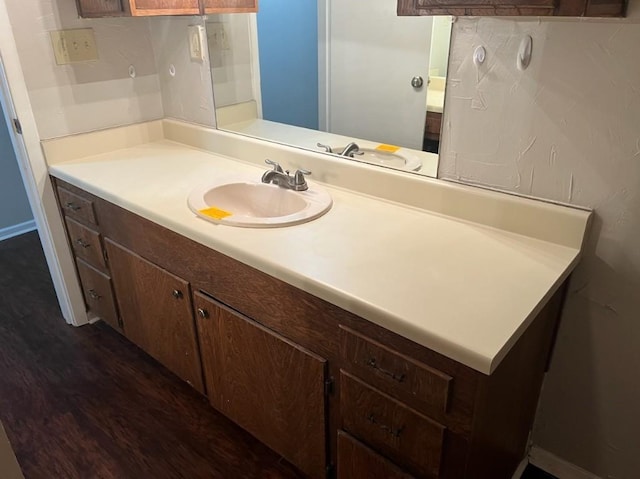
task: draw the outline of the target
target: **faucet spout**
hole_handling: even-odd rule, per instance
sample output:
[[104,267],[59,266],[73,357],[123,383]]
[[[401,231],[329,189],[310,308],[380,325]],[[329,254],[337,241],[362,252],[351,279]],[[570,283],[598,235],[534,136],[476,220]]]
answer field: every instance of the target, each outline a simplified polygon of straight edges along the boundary
[[355,154],[361,154],[359,146],[354,142],[352,142],[347,145],[339,155],[342,156],[353,158]]

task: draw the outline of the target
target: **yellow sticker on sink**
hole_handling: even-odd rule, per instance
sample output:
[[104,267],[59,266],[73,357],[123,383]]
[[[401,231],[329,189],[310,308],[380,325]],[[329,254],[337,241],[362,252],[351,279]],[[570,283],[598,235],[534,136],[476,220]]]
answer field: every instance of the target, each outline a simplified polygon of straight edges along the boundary
[[232,213],[215,207],[210,207],[203,209],[199,210],[200,213],[213,218],[216,219],[222,219],[232,215]]
[[392,153],[393,153],[397,152],[400,148],[401,147],[393,145],[385,144],[381,144],[376,147],[376,150],[381,151]]

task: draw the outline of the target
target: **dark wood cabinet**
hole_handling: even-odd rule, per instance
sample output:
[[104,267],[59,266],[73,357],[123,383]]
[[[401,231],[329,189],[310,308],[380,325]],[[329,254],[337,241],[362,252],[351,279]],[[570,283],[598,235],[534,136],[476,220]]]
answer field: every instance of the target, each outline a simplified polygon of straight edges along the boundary
[[116,309],[115,301],[110,277],[106,274],[86,263],[82,259],[77,259],[77,268],[84,296],[85,301],[88,311],[99,317],[119,332],[122,332],[122,325]]
[[343,431],[338,431],[338,461],[337,474],[338,478],[351,479],[414,479],[410,475],[382,456],[355,439],[351,436]]
[[212,405],[288,460],[311,477],[323,478],[326,461],[325,379],[326,360],[200,293],[195,293],[194,302],[197,313],[202,359],[209,399]]
[[129,14],[129,0],[76,0],[77,7],[79,16],[86,18],[116,16],[123,16]]
[[422,15],[487,16],[566,16],[607,17],[625,17],[627,0],[398,0],[398,6],[397,11],[400,16]]
[[130,340],[200,392],[204,392],[200,362],[194,322],[189,283],[158,267],[119,245],[107,239],[106,244],[115,291],[125,335]]
[[203,2],[205,14],[228,13],[241,13],[258,12],[258,0],[202,0]]
[[200,14],[200,5],[199,0],[123,0],[130,2],[130,11],[132,16],[152,16],[175,15],[196,15]]
[[[335,467],[340,479],[410,478],[447,479],[476,478],[510,479],[524,455],[562,303],[562,290],[557,291],[489,377],[325,301],[60,180],[56,180],[60,210],[65,219],[88,309],[118,329],[120,321],[125,336],[208,397],[211,404],[311,477],[322,478]],[[103,251],[102,244],[108,255],[86,255],[85,250]],[[109,303],[113,283],[116,302]]]
[[189,15],[225,13],[246,13],[258,11],[258,0],[76,0],[79,17],[92,18],[119,16],[156,16]]

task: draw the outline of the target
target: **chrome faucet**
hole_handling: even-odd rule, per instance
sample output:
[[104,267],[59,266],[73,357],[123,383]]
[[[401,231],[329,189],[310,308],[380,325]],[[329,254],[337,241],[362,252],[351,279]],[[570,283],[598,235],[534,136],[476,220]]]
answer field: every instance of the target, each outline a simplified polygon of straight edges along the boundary
[[289,171],[283,171],[282,167],[276,162],[266,158],[265,163],[274,167],[273,169],[265,172],[262,177],[261,181],[268,184],[271,183],[283,188],[290,189],[296,191],[304,191],[308,189],[308,185],[304,176],[312,174],[309,170],[297,169],[293,176],[289,174]]
[[350,142],[343,150],[339,155],[341,156],[353,158],[355,154],[361,155],[364,152],[361,152],[358,145],[354,142]]
[[[361,155],[365,152],[360,151],[359,146],[355,142],[351,142],[340,152],[335,152],[336,155],[352,158],[356,155]],[[320,143],[317,143],[317,147],[322,148],[328,153],[334,153],[333,149],[328,145]]]

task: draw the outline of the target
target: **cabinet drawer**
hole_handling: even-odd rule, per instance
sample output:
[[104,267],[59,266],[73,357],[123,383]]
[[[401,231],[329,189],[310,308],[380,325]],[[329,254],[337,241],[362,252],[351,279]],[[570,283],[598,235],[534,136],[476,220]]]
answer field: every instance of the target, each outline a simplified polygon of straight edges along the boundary
[[345,362],[345,368],[387,393],[398,398],[427,413],[432,412],[444,413],[448,409],[450,389],[453,380],[451,376],[405,356],[344,326],[340,326],[340,341],[341,355]]
[[119,323],[114,299],[112,286],[110,277],[92,267],[78,258],[77,266],[84,295],[85,301],[89,311],[102,319],[115,329],[121,331]]
[[340,381],[340,404],[343,430],[364,441],[400,465],[406,467],[420,476],[439,477],[445,430],[444,426],[426,417],[387,395],[373,388],[345,372],[341,370]]
[[99,233],[77,222],[70,218],[66,218],[67,228],[70,242],[73,250],[76,256],[95,266],[106,269],[106,264]]
[[93,225],[98,225],[92,201],[75,194],[68,190],[59,186],[57,189],[61,208],[65,216],[77,219]]
[[338,479],[412,479],[412,476],[404,472],[385,458],[364,445],[343,431],[338,431],[338,460],[337,473]]

